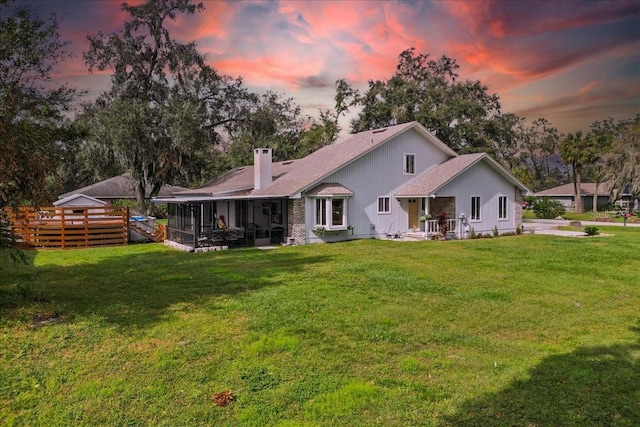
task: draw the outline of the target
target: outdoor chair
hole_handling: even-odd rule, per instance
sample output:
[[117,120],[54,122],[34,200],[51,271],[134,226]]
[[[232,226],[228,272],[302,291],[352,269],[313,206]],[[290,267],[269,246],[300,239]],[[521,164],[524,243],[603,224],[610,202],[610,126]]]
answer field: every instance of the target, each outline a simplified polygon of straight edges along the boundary
[[212,233],[212,241],[214,246],[222,246],[224,243],[224,231],[222,230],[214,230]]
[[227,232],[226,239],[230,247],[231,246],[237,246],[239,242],[240,238],[240,231],[237,229],[229,229],[231,230],[227,230]]

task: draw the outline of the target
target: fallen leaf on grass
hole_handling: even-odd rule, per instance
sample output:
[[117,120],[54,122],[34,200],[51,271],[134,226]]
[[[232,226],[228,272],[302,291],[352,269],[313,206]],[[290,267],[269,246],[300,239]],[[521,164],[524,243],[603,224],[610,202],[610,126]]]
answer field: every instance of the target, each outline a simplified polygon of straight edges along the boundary
[[232,391],[224,391],[217,393],[213,394],[212,399],[216,405],[221,407],[226,406],[232,402],[233,400],[233,396],[231,392]]

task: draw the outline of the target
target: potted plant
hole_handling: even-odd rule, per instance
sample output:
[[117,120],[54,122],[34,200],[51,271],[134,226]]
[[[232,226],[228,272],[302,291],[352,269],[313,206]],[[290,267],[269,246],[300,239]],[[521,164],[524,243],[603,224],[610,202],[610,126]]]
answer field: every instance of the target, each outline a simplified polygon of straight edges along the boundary
[[426,213],[418,218],[420,222],[425,222],[432,219],[432,218],[431,214],[427,213]]
[[446,238],[447,233],[448,229],[448,219],[445,211],[441,211],[437,218],[439,234],[440,233],[441,234],[440,239],[441,240],[445,240]]
[[324,226],[320,225],[319,225],[312,229],[313,233],[317,235],[318,236],[324,236],[326,229]]

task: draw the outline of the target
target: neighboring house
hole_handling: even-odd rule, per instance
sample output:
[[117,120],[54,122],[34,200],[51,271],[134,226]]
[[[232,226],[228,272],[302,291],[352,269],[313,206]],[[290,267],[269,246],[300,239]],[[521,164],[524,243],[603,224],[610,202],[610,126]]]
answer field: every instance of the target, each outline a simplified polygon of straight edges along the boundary
[[93,197],[82,194],[72,194],[72,195],[62,198],[54,202],[52,206],[59,207],[72,207],[76,206],[81,207],[91,207],[104,208],[107,204],[107,202],[97,199]]
[[[57,197],[60,199],[65,199],[74,195],[79,194],[104,201],[110,204],[115,200],[126,199],[136,199],[135,187],[136,183],[127,174],[123,174],[62,194]],[[186,190],[188,188],[176,186],[164,185],[160,191],[158,197],[164,197],[169,196],[173,193]]]
[[[53,203],[53,206],[57,208],[72,208],[70,209],[56,209],[56,215],[64,214],[66,218],[71,219],[78,218],[77,215],[81,215],[83,218],[85,214],[94,215],[104,214],[104,209],[107,205],[107,202],[82,194],[73,194],[73,195],[60,199]],[[73,208],[78,207],[78,210]]]
[[[231,244],[260,245],[284,242],[298,244],[339,241],[360,238],[381,238],[411,233],[427,237],[435,230],[436,215],[444,211],[451,222],[450,231],[464,238],[472,228],[479,233],[488,233],[496,226],[500,233],[514,231],[522,224],[521,196],[529,190],[491,157],[483,153],[458,156],[454,151],[416,122],[403,124],[354,134],[344,141],[324,147],[302,159],[272,163],[270,149],[254,149],[254,165],[236,168],[196,189],[174,193],[172,197],[156,198],[155,202],[168,204],[168,239],[195,248],[202,245],[222,242],[222,227]],[[432,221],[422,222],[418,219],[427,212],[433,216]]]
[[[534,193],[536,197],[547,197],[560,203],[569,211],[575,210],[575,191],[573,183],[569,183]],[[594,195],[596,191],[596,183],[582,183],[580,187],[581,191],[582,206],[584,211],[592,211]],[[597,198],[597,205],[599,209],[606,206],[610,203],[611,186],[608,182],[598,183]],[[629,194],[621,194],[622,199],[628,200]]]

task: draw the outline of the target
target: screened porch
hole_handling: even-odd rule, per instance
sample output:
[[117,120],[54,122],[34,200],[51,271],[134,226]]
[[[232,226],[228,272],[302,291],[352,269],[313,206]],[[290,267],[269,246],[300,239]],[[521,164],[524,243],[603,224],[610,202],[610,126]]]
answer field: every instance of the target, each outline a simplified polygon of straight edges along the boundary
[[203,201],[187,201],[180,203],[168,203],[167,239],[194,248],[217,246],[237,247],[258,246],[264,246],[283,243],[286,237],[287,223],[286,199],[259,199],[257,200],[225,200]]

